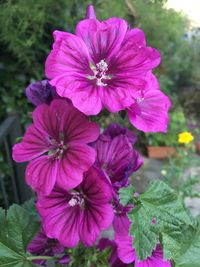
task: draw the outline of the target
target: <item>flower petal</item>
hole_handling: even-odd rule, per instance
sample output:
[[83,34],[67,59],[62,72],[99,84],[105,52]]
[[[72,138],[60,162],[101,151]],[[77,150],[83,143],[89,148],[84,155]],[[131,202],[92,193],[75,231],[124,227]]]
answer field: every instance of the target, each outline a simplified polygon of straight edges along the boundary
[[27,184],[31,186],[34,190],[38,192],[46,195],[50,194],[55,184],[58,168],[57,162],[50,157],[48,156],[43,156],[41,157],[36,159],[30,162],[27,167],[26,172],[26,180]]
[[63,75],[61,75],[51,81],[51,84],[56,86],[57,93],[62,97],[66,97],[70,99],[75,107],[82,112],[87,115],[95,115],[99,113],[102,108],[102,103],[99,95],[98,88],[93,85],[88,79],[86,79],[87,76],[84,77],[75,73],[71,73],[69,76]]
[[39,196],[37,204],[37,207],[42,218],[42,222],[46,233],[49,238],[54,238],[58,239],[61,244],[67,247],[74,247],[79,243],[79,238],[78,229],[82,220],[82,212],[79,206],[73,207],[69,207],[68,202],[69,198],[69,194],[63,190],[58,191],[54,190],[49,196]]
[[117,112],[124,109],[128,106],[129,106],[132,101],[132,100],[129,90],[125,90],[124,88],[120,87],[116,87],[112,84],[108,86],[110,87],[102,87],[98,88],[98,93],[100,96],[102,103],[105,108],[111,112]]
[[135,46],[133,41],[132,47],[130,42],[126,43],[124,43],[124,44],[121,48],[118,57],[111,63],[115,66],[114,71],[117,73],[121,73],[121,75],[127,75],[135,77],[141,77],[141,75],[145,76],[147,72],[158,66],[160,63],[160,54],[156,49],[149,47],[141,47]]
[[83,20],[79,22],[76,28],[76,34],[84,40],[89,50],[92,59],[95,64],[99,62],[103,59],[109,60],[113,55],[117,53],[120,47],[125,35],[127,31],[127,24],[125,20],[117,18],[111,18],[100,23],[97,19],[89,19]]
[[89,143],[94,141],[98,138],[99,134],[99,128],[96,123],[89,122],[88,118],[83,114],[73,107],[73,105],[65,100],[53,100],[50,106],[44,105],[39,106],[33,113],[33,117],[34,123],[38,129],[39,129],[43,132],[45,132],[59,142],[60,138],[61,131],[67,139],[66,142],[74,142]]
[[119,259],[123,262],[127,264],[132,263],[135,261],[136,257],[135,251],[132,247],[132,238],[130,236],[126,235],[127,236],[121,235],[116,235],[115,237],[115,241],[116,241],[118,248],[117,246],[117,251]]
[[126,45],[127,48],[130,44],[130,47],[133,47],[133,45],[139,47],[145,47],[146,45],[146,41],[144,32],[140,29],[138,28],[136,28],[128,30],[124,39],[122,46],[125,45]]
[[37,129],[36,129],[34,125],[30,125],[27,129],[24,137],[23,138],[22,142],[19,143],[15,145],[14,144],[12,156],[15,161],[18,162],[23,162],[31,160],[43,154],[48,151],[49,147],[48,138],[41,132]]
[[89,68],[90,57],[86,46],[82,39],[79,37],[70,33],[58,31],[54,31],[54,40],[53,49],[47,58],[45,66],[46,76],[51,79],[63,74],[69,75],[71,71],[72,72],[86,73]]
[[75,145],[69,146],[62,158],[60,160],[58,169],[57,184],[61,187],[63,187],[67,189],[72,189],[77,186],[82,182],[83,178],[83,173],[89,169],[93,164],[95,160],[96,153],[94,149],[86,145],[82,145],[76,144]]
[[163,252],[161,246],[158,244],[156,248],[153,252],[151,257],[147,258],[147,259],[142,261],[138,261],[138,260],[136,256],[135,263],[135,267],[155,267],[153,266],[160,267],[171,267],[171,264],[169,260],[164,260],[163,257]]
[[111,186],[106,179],[102,172],[95,168],[91,168],[85,175],[85,179],[83,180],[82,187],[83,192],[87,195],[86,207],[84,211],[84,219],[81,226],[80,231],[80,238],[83,243],[87,246],[93,245],[102,230],[106,230],[111,224],[113,220],[114,215],[112,205],[108,203],[112,200],[112,190]]
[[168,97],[163,93],[159,90],[149,90],[143,93],[145,94],[141,97],[141,102],[140,100],[131,105],[128,109],[128,116],[131,123],[138,129],[145,132],[165,132],[167,131],[168,121],[168,110],[170,107],[170,102]]

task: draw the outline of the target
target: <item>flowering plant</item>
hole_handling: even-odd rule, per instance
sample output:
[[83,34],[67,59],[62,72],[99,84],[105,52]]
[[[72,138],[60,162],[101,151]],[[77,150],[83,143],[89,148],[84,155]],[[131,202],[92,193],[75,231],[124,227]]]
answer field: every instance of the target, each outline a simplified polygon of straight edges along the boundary
[[145,132],[166,132],[168,123],[168,110],[171,102],[160,90],[158,82],[152,71],[160,63],[160,54],[156,49],[146,46],[145,36],[141,29],[130,29],[124,19],[112,18],[101,22],[96,19],[93,7],[89,5],[85,19],[78,23],[75,34],[55,31],[53,48],[46,60],[46,72],[47,80],[31,84],[26,90],[27,97],[36,107],[32,114],[33,124],[28,127],[22,141],[13,147],[13,159],[18,162],[28,161],[26,172],[26,182],[36,192],[36,213],[34,201],[21,207],[14,205],[6,212],[0,210],[1,223],[0,234],[0,266],[46,266],[51,259],[58,266],[99,266],[172,267],[198,267],[200,262],[198,250],[200,246],[200,229],[198,220],[194,220],[185,209],[179,196],[164,182],[155,180],[144,193],[139,194],[131,184],[130,176],[142,166],[143,161],[138,151],[134,148],[137,138],[133,132],[117,124],[112,124],[102,131],[92,115],[102,116],[101,110],[106,109],[110,112],[126,111],[131,124],[136,128]]

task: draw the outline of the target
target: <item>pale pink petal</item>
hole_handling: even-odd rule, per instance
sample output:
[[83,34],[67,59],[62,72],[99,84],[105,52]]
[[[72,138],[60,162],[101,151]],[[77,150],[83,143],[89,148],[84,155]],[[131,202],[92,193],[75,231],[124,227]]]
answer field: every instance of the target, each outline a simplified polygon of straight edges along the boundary
[[49,150],[49,148],[48,137],[43,133],[42,133],[37,129],[36,129],[34,125],[30,125],[27,129],[24,137],[23,138],[22,142],[15,145],[14,144],[12,156],[15,161],[18,162],[23,162],[31,160],[41,155],[47,151]]
[[58,167],[57,162],[50,157],[48,156],[41,156],[41,157],[34,160],[29,163],[26,170],[26,180],[27,184],[31,186],[36,192],[41,193],[46,195],[50,194],[55,184],[55,183],[57,176]]
[[165,132],[167,131],[168,121],[168,111],[170,107],[170,103],[169,99],[165,94],[158,90],[149,90],[145,92],[144,91],[144,95],[136,100],[135,103],[128,108],[128,116],[131,123],[138,129],[145,132]]

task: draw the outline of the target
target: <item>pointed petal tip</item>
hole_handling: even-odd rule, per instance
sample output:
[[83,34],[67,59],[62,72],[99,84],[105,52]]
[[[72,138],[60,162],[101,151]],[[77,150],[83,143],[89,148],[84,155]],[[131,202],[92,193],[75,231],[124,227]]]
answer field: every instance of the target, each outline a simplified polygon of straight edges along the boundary
[[90,4],[90,5],[87,6],[86,15],[86,17],[84,18],[89,19],[96,19],[96,14],[95,13],[94,6]]

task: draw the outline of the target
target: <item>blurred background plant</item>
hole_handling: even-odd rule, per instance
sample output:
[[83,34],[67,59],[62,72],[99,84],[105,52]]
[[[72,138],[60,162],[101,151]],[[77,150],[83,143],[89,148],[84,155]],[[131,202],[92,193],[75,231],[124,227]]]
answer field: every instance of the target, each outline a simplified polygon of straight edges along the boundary
[[177,106],[175,109],[171,110],[169,114],[170,118],[170,122],[168,128],[168,130],[166,134],[160,133],[147,133],[146,136],[148,141],[148,145],[151,146],[176,146],[177,142],[177,136],[181,129],[183,132],[188,130],[188,126],[187,121],[185,115],[181,106]]
[[177,147],[176,154],[175,156],[169,158],[169,161],[164,165],[162,171],[161,169],[161,173],[164,179],[164,181],[174,188],[184,200],[186,197],[195,198],[195,197],[200,198],[199,188],[197,187],[199,184],[199,174],[197,170],[197,169],[199,165],[199,158],[196,154],[195,151],[195,147],[193,143],[187,146],[184,146],[184,148]]

